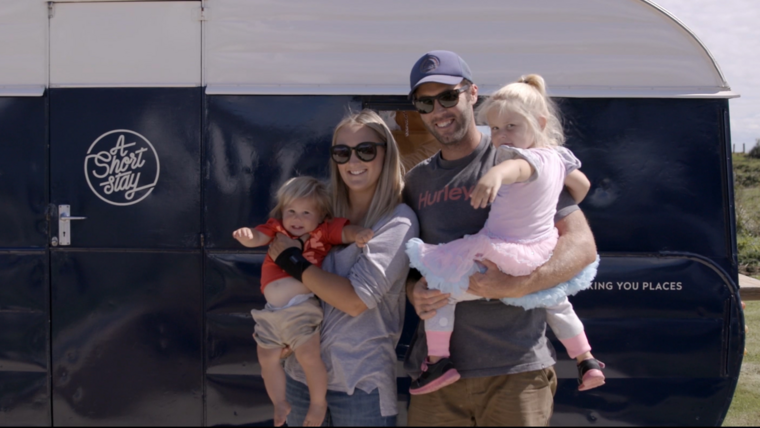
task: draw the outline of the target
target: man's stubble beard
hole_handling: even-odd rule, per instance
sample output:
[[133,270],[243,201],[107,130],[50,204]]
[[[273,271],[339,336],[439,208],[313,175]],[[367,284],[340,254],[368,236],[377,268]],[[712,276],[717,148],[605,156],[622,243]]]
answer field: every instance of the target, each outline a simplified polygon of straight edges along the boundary
[[469,131],[469,127],[471,124],[474,113],[471,108],[462,112],[461,117],[454,116],[454,123],[451,125],[458,128],[458,130],[452,134],[445,136],[440,135],[434,125],[430,125],[423,120],[423,124],[426,128],[436,139],[441,145],[450,146],[456,145],[462,141]]

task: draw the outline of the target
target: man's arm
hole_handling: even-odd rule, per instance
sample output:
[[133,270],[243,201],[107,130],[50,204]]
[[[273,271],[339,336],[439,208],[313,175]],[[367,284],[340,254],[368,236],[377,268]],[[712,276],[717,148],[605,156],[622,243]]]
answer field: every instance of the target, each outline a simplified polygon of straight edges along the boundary
[[596,247],[593,235],[583,214],[580,210],[576,210],[554,224],[559,232],[559,239],[550,259],[528,276],[510,276],[499,271],[496,265],[487,259],[482,262],[489,268],[485,273],[475,273],[470,278],[469,292],[483,297],[496,299],[501,298],[518,298],[539,291],[553,287],[572,278],[586,266],[592,263],[596,258]]

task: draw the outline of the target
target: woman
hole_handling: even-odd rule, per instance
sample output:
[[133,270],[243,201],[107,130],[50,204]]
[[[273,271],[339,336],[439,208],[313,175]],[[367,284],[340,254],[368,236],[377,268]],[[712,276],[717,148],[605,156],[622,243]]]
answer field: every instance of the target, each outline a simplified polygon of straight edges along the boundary
[[[409,269],[404,249],[407,241],[418,235],[417,219],[411,208],[401,202],[403,179],[398,149],[392,134],[379,115],[369,109],[347,117],[338,124],[334,133],[331,150],[331,177],[335,217],[347,217],[351,223],[374,229],[374,236],[363,250],[353,245],[334,249],[323,262],[322,268],[305,263],[300,254],[300,243],[280,234],[270,247],[269,254],[284,269],[297,278],[323,301],[324,318],[321,330],[321,354],[328,372],[327,416],[324,424],[340,426],[395,426],[397,410],[395,347],[402,331],[405,303],[404,285]],[[292,408],[287,421],[290,426],[301,425],[309,407],[309,394],[304,373],[295,358],[288,358],[284,366],[287,374],[287,399]]]

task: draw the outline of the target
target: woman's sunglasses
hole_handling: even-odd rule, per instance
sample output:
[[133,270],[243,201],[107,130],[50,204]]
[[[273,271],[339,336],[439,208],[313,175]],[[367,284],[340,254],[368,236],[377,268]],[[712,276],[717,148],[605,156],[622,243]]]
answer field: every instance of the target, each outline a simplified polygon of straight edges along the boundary
[[330,148],[331,157],[334,162],[338,164],[345,164],[350,160],[352,151],[355,151],[358,159],[364,162],[371,162],[377,155],[377,147],[380,146],[384,147],[387,143],[363,142],[358,144],[354,147],[350,147],[346,145],[335,145]]
[[467,91],[470,87],[468,84],[460,88],[445,91],[435,96],[420,97],[416,97],[412,100],[415,107],[420,114],[426,114],[431,113],[434,109],[435,100],[438,100],[439,104],[444,108],[450,108],[455,106],[458,104],[459,98],[461,93]]

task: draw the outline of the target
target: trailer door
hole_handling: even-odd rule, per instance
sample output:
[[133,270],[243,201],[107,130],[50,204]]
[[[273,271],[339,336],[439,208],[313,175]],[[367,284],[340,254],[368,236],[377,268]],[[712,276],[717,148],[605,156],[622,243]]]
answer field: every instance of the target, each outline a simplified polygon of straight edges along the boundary
[[54,214],[51,238],[52,407],[54,425],[202,425],[202,290],[200,159],[201,125],[201,23],[197,16],[200,1],[164,2],[53,3],[50,12],[50,82],[49,99],[50,201]]

